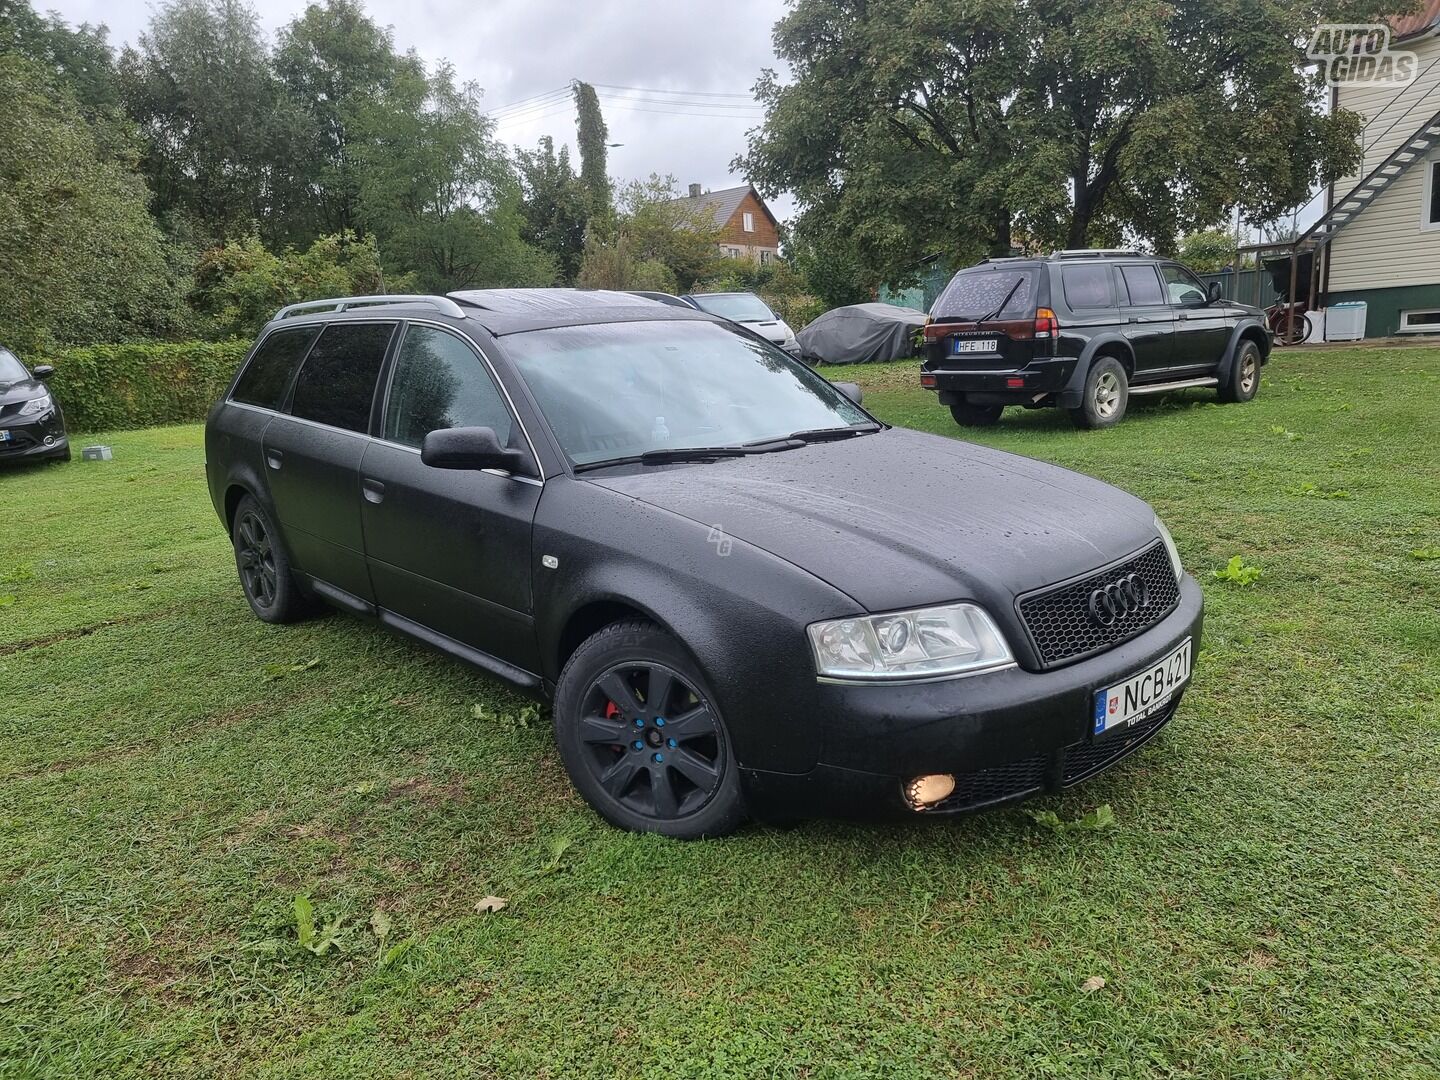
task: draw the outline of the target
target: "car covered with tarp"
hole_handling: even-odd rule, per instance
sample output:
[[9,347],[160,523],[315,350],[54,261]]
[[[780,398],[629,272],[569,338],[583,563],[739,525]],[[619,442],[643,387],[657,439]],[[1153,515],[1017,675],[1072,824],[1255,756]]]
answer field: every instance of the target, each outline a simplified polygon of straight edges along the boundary
[[916,333],[925,326],[926,314],[918,310],[881,303],[867,303],[833,309],[819,316],[796,335],[804,358],[811,363],[841,364],[879,362],[906,358],[916,354]]

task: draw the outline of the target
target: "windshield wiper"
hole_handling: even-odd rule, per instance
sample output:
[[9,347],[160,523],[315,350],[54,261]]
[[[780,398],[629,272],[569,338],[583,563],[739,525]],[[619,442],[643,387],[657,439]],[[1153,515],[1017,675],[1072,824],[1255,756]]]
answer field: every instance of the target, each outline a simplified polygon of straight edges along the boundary
[[832,441],[875,432],[881,430],[883,425],[872,422],[843,427],[825,428],[794,432],[787,437],[808,443],[823,441]]
[[652,450],[639,455],[638,461],[645,465],[692,461],[705,461],[723,458],[740,457],[799,448],[806,444],[801,440],[793,437],[767,440],[756,444],[703,447],[682,447]]
[[997,307],[987,314],[974,320],[977,325],[995,318],[1003,311],[1021,284],[1027,279],[1023,276],[1019,276],[1015,283],[1005,297]]

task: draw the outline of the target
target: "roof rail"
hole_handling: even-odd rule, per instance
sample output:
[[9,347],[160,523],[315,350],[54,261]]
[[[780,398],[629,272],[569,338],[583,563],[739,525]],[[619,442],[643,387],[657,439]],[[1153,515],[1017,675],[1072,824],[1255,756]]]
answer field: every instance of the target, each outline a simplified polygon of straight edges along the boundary
[[310,301],[287,305],[277,311],[272,320],[277,321],[299,314],[327,311],[341,312],[358,307],[400,304],[427,304],[454,318],[464,318],[464,312],[458,303],[447,297],[432,295],[408,294],[390,294],[344,297]]
[[1056,259],[1098,257],[1147,257],[1142,252],[1131,249],[1066,249],[1055,252],[1051,257]]

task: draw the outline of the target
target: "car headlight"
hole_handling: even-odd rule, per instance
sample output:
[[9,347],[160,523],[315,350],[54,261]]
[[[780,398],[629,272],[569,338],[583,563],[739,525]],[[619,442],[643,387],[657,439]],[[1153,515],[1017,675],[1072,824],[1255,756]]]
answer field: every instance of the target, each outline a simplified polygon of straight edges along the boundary
[[53,401],[50,395],[46,394],[39,397],[28,400],[21,405],[18,415],[27,416],[46,413],[53,410]]
[[1183,577],[1184,569],[1176,545],[1169,531],[1157,514],[1154,518],[1154,525],[1159,533],[1172,565],[1178,583]]
[[944,677],[973,673],[1013,664],[1014,659],[998,628],[984,609],[972,604],[960,603],[946,606],[870,616],[859,616],[812,624],[807,628],[819,676],[858,680],[888,680]]

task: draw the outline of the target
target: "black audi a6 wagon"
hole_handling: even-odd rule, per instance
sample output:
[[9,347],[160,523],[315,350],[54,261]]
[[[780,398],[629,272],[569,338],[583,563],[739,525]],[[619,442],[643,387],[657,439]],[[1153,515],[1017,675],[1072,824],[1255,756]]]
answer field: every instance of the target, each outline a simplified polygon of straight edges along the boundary
[[292,622],[322,603],[368,616],[552,702],[557,744],[574,784],[598,813],[619,826],[683,837],[723,834],[746,818],[956,813],[1069,786],[1109,766],[1155,735],[1177,708],[1201,635],[1202,601],[1163,525],[1144,502],[1086,476],[965,442],[888,427],[865,412],[854,387],[833,385],[761,338],[716,317],[619,293],[499,289],[434,296],[348,298],[285,308],[269,323],[206,427],[207,476],[214,504],[233,540],[241,584],[257,617]]

